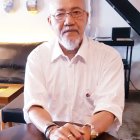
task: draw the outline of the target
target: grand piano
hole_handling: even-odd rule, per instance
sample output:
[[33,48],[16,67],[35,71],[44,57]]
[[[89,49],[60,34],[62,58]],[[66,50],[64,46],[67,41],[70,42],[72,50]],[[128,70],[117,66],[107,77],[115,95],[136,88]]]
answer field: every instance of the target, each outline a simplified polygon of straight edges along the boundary
[[111,8],[115,8],[113,9],[117,11],[115,12],[119,12],[118,13],[132,28],[140,35],[140,13],[132,4],[132,3],[127,0],[105,0],[113,7]]

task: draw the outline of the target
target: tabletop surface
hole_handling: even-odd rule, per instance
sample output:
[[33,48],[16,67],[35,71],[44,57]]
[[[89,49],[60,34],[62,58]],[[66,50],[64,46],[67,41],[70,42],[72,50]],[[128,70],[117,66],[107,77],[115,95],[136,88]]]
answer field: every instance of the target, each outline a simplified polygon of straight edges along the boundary
[[[8,128],[2,131],[0,131],[0,140],[46,140],[45,135],[38,130],[33,124],[21,124],[10,128]],[[104,133],[97,138],[95,139],[98,140],[117,140],[117,139],[110,135],[106,133]]]
[[19,95],[22,93],[24,85],[22,84],[10,84],[0,83],[0,104],[7,104],[17,97]]
[[8,98],[9,97],[17,91],[22,88],[23,88],[23,84],[7,84],[3,83],[5,84],[1,83],[0,84],[0,98]]
[[109,38],[108,39],[106,38],[97,38],[96,40],[100,42],[102,42],[108,45],[113,46],[128,46],[133,47],[134,45],[134,40],[130,38],[118,38],[117,40],[113,40]]

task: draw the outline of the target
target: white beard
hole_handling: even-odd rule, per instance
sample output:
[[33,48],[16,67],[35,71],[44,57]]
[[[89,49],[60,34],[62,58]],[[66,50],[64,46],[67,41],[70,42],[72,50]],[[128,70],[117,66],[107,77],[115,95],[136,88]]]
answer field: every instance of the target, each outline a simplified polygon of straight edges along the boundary
[[78,47],[79,47],[80,42],[81,42],[79,38],[75,40],[69,40],[65,39],[59,40],[60,44],[63,45],[64,48],[68,50],[73,50],[77,48]]

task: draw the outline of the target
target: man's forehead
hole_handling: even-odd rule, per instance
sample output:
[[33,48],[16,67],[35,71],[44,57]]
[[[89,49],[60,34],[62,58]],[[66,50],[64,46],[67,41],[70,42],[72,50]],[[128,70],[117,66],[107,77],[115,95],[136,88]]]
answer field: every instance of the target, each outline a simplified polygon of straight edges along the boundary
[[55,10],[61,9],[70,10],[75,7],[78,7],[82,9],[85,9],[84,0],[51,0],[51,2],[49,4],[49,8],[50,12],[57,11]]

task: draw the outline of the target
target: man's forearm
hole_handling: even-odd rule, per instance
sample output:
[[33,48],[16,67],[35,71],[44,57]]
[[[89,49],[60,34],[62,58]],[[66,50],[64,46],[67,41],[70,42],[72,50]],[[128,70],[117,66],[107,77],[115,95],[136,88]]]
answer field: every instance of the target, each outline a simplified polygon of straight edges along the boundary
[[[86,131],[90,131],[84,126],[85,127],[81,127],[71,124],[72,123],[67,123],[63,126],[59,127],[55,127],[55,129],[49,129],[52,130],[50,134],[49,132],[48,138],[52,139],[52,140],[57,138],[58,139],[62,138],[63,136],[66,139],[68,139],[68,136],[72,136],[75,139],[83,138],[81,139],[85,140],[89,140],[90,134],[90,133]],[[46,126],[46,122],[52,122],[52,119],[49,113],[44,109],[38,106],[32,106],[29,111],[29,115],[30,119],[35,126],[42,132],[44,133],[47,127]]]
[[46,123],[48,122],[52,122],[52,119],[50,115],[46,110],[39,106],[32,106],[29,111],[29,115],[30,119],[35,126],[42,132],[44,133],[46,128]]
[[95,129],[99,134],[106,131],[106,129],[107,131],[109,127],[113,124],[115,117],[113,114],[107,111],[103,111],[99,112],[93,115],[91,119],[91,123],[94,125]]
[[[44,109],[38,106],[32,106],[29,111],[29,115],[30,119],[35,126],[42,132],[44,133],[46,128],[46,123],[48,122],[52,122],[52,119],[49,113]],[[91,122],[94,126],[96,131],[99,133],[105,132],[109,127],[113,124],[115,117],[112,113],[106,111],[103,111],[99,112],[93,115],[91,119]]]

